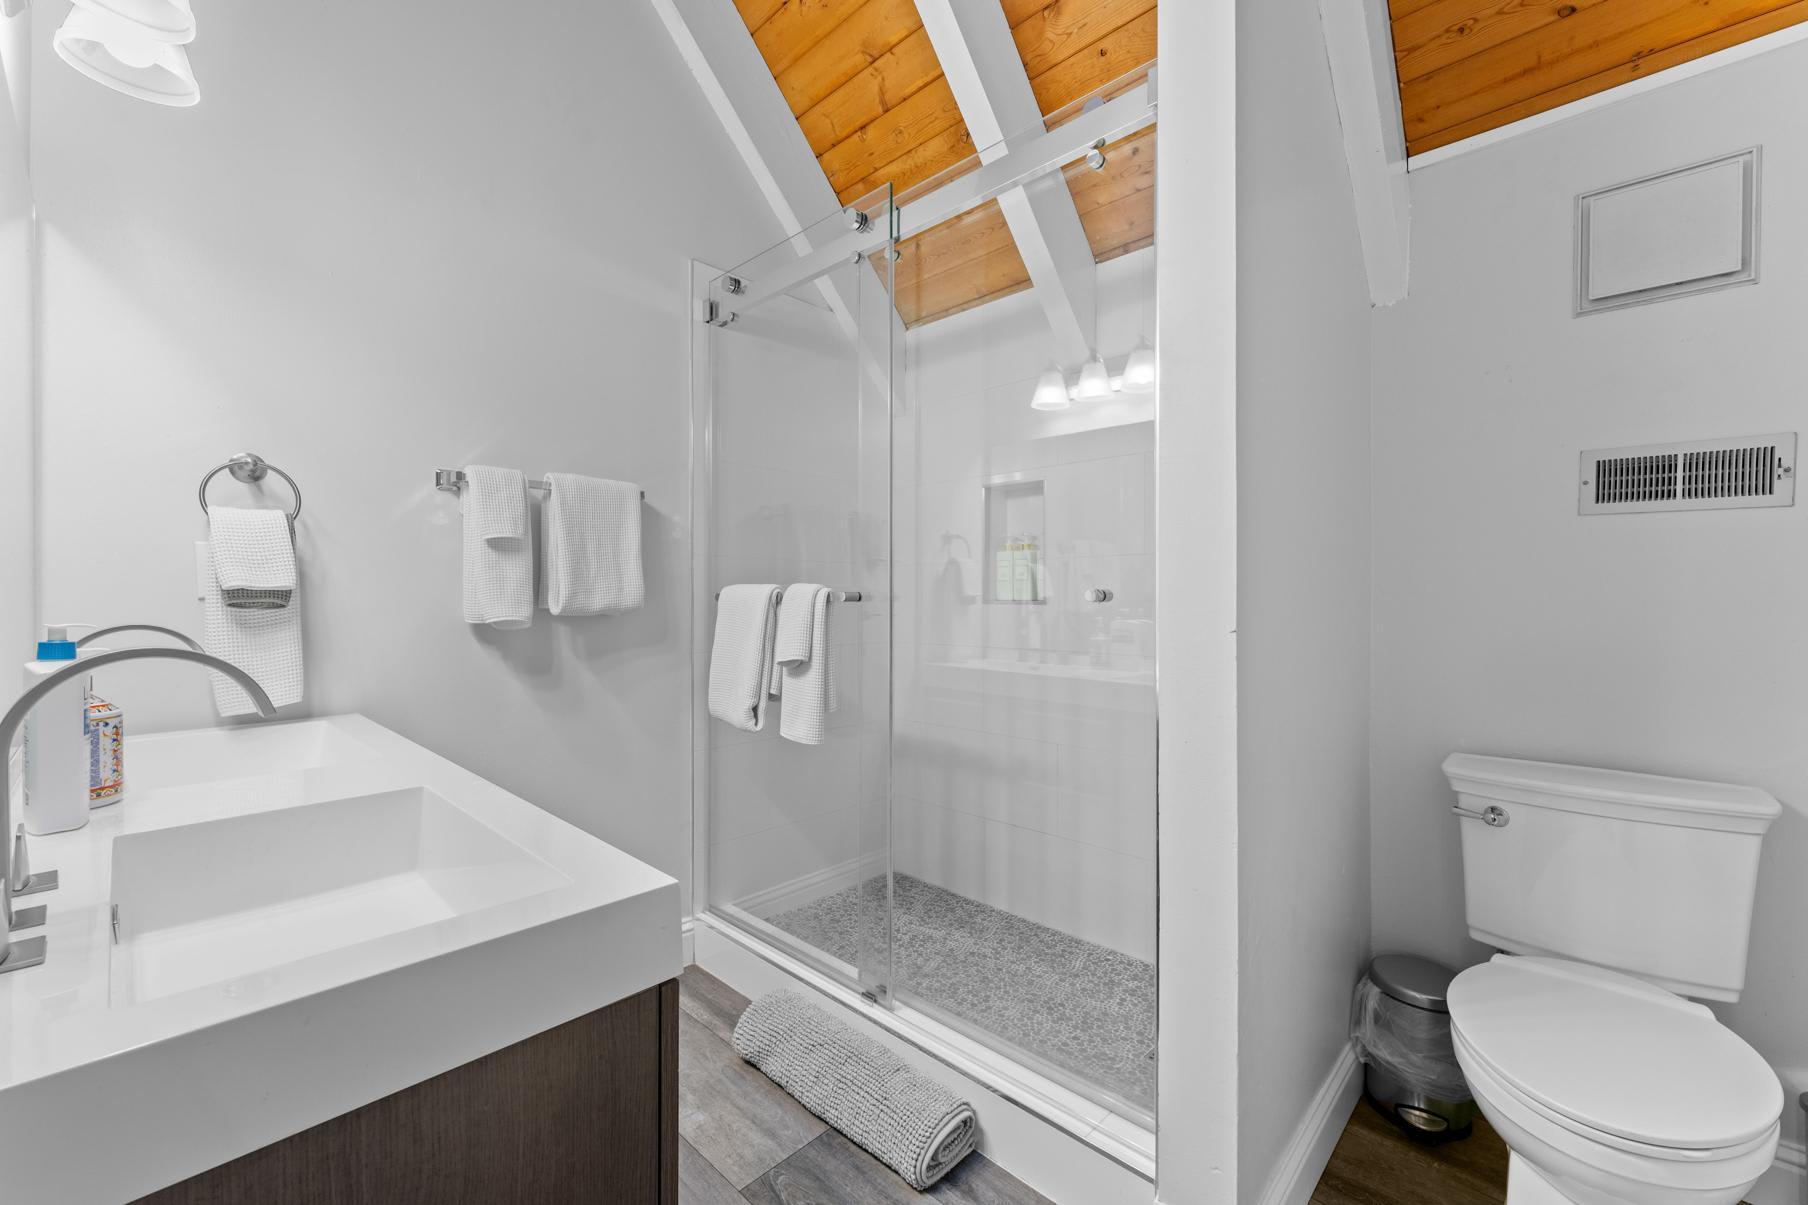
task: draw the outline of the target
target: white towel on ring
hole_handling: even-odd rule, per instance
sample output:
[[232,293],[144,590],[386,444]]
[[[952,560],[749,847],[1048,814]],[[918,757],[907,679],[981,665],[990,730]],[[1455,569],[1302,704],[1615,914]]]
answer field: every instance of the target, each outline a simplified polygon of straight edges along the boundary
[[298,580],[292,527],[285,511],[215,506],[208,511],[209,541],[214,571],[225,606],[237,610],[279,610],[289,605]]
[[[209,571],[199,574],[203,595],[203,643],[206,651],[239,667],[257,681],[277,708],[298,703],[303,699],[304,682],[299,589],[292,590],[289,605],[277,610],[251,610],[228,608],[221,594],[218,559],[209,544]],[[210,674],[217,713],[223,717],[255,713],[257,709],[246,692],[232,680],[214,671]]]
[[774,663],[782,675],[780,737],[809,745],[821,744],[826,737],[827,717],[837,706],[834,656],[831,638],[831,590],[815,583],[795,583],[784,591],[775,641]]
[[711,658],[709,689],[709,714],[745,732],[763,729],[773,658],[779,588],[776,584],[744,585],[726,586],[719,595]]
[[556,615],[616,614],[642,607],[645,596],[641,551],[641,506],[639,485],[575,474],[548,472],[548,493],[542,507],[542,548],[541,605]]
[[533,616],[533,551],[529,534],[525,476],[520,471],[481,465],[466,465],[464,487],[460,492],[460,509],[463,516],[462,559],[463,616],[467,622],[505,629],[526,628]]

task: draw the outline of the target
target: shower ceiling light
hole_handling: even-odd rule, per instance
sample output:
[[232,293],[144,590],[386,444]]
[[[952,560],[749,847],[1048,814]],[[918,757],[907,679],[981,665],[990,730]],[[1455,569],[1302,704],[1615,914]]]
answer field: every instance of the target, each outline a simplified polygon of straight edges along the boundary
[[1060,410],[1068,408],[1071,402],[1064,376],[1057,367],[1051,366],[1040,375],[1030,403],[1033,408],[1039,410]]
[[1112,391],[1110,376],[1103,360],[1096,352],[1081,369],[1075,396],[1082,400],[1098,400],[1108,397]]
[[[188,12],[186,1],[154,4],[139,0],[106,0],[107,8],[98,0],[81,0],[52,38],[58,56],[86,76],[122,93],[163,105],[185,107],[199,101],[199,89],[184,48],[170,33],[179,23],[174,17]],[[158,22],[149,26],[115,15],[116,10],[147,10]],[[189,16],[183,41],[193,37],[193,20]]]
[[1156,383],[1156,354],[1144,338],[1130,354],[1126,362],[1121,380],[1122,391],[1133,393],[1152,393]]

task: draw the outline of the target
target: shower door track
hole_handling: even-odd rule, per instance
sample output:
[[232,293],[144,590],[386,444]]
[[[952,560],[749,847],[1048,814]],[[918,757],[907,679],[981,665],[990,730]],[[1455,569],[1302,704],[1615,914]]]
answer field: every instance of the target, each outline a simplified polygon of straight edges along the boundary
[[880,223],[863,223],[839,237],[805,253],[783,267],[757,279],[740,278],[742,291],[736,298],[736,309],[746,310],[798,288],[858,257],[944,222],[1007,189],[1059,169],[1088,150],[1145,128],[1156,120],[1156,78],[1154,72],[1122,95],[1084,111],[1060,127],[1013,140],[1006,154],[898,206],[895,230]]

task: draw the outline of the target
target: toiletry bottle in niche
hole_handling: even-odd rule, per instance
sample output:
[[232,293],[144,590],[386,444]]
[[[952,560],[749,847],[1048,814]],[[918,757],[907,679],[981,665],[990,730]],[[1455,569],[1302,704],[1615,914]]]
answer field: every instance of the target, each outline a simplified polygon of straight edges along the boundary
[[1013,571],[1011,600],[1018,602],[1034,602],[1032,561],[1035,546],[1027,534],[1016,538],[1013,548],[1012,566]]
[[[71,678],[38,702],[27,715],[24,725],[23,764],[24,803],[21,814],[27,831],[35,835],[67,831],[88,823],[90,758],[86,733],[86,693],[81,678]],[[24,685],[27,690],[76,662],[77,650],[68,630],[72,625],[53,625],[46,628],[45,639],[37,645],[37,657],[24,665]]]
[[89,808],[99,808],[118,802],[124,794],[123,753],[124,725],[122,708],[94,694],[94,679],[90,676],[85,695],[85,729],[89,744]]
[[1011,540],[1007,537],[999,543],[995,556],[995,569],[994,596],[997,601],[1012,601],[1012,587]]

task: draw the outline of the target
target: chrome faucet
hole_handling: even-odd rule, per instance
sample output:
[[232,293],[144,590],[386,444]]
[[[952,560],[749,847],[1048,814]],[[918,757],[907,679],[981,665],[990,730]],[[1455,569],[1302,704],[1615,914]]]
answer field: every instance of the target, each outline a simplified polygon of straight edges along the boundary
[[[276,710],[263,688],[246,671],[222,659],[192,648],[138,647],[101,653],[76,661],[38,681],[18,698],[0,719],[0,751],[8,750],[27,714],[42,698],[71,679],[109,665],[139,659],[163,659],[191,662],[219,672],[231,679],[248,694],[261,717],[272,718]],[[33,938],[29,952],[23,948],[28,944],[12,942],[14,919],[12,899],[15,892],[14,857],[23,862],[25,846],[22,832],[15,850],[9,857],[4,840],[0,840],[0,927],[0,974],[43,961],[42,938]],[[0,772],[0,834],[11,832],[10,776]]]
[[175,629],[152,624],[131,623],[102,628],[91,632],[74,642],[79,649],[103,637],[124,632],[148,632],[161,634],[177,640],[188,648],[197,652],[203,651],[201,645],[189,636]]

